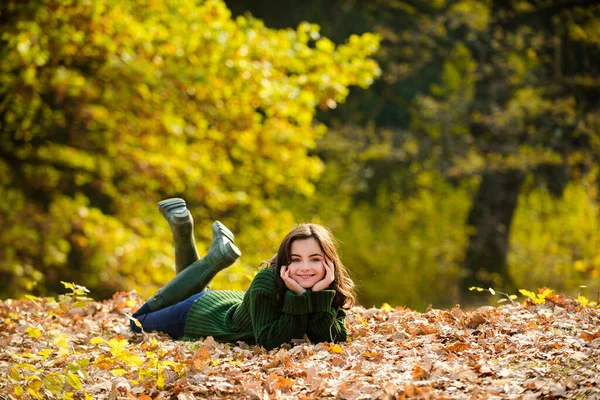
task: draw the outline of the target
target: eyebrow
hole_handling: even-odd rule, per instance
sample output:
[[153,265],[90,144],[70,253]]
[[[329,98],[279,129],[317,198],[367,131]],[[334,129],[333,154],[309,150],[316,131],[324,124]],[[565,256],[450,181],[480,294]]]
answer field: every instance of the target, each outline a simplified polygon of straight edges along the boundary
[[[323,257],[323,255],[319,253],[316,253],[311,255],[307,256],[309,257],[313,257],[318,256]],[[301,257],[300,255],[296,254],[291,254],[292,257],[296,256],[297,257]]]

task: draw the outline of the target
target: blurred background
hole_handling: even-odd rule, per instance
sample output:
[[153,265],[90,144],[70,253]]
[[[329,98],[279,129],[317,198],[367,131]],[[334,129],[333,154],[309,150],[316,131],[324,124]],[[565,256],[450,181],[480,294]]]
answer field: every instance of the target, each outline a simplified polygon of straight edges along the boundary
[[135,290],[147,297],[174,275],[174,255],[169,226],[157,211],[156,202],[167,197],[184,197],[196,221],[195,235],[201,254],[210,246],[212,220],[220,220],[233,230],[244,256],[215,280],[212,289],[245,289],[262,262],[274,255],[283,236],[298,222],[316,222],[328,226],[339,239],[342,258],[359,288],[359,303],[368,307],[385,303],[422,310],[428,307],[468,306],[495,300],[467,289],[476,286],[509,293],[546,286],[571,296],[581,293],[596,301],[600,291],[600,6],[596,1],[382,0],[223,1],[135,0],[2,0],[0,14],[0,298],[18,298],[24,294],[51,295],[64,290],[60,280],[87,286],[96,300],[109,297],[118,290]]

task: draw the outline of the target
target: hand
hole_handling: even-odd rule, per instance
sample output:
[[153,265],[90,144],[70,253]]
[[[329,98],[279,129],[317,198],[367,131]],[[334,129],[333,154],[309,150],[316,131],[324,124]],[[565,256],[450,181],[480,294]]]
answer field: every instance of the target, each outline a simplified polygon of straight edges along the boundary
[[323,263],[325,271],[325,275],[323,279],[315,284],[312,288],[313,292],[324,290],[328,288],[335,279],[333,263],[326,257]]
[[288,266],[282,266],[280,270],[280,275],[284,282],[286,287],[290,290],[298,295],[300,295],[307,291],[306,290],[300,286],[300,284],[295,280],[289,276],[289,270]]

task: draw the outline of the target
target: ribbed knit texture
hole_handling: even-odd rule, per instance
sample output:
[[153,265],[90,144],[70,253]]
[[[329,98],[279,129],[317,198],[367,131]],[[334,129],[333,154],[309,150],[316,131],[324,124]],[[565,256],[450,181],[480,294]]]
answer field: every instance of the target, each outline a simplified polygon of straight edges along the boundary
[[257,274],[246,292],[218,290],[211,291],[196,301],[189,311],[186,322],[184,340],[192,340],[202,337],[212,336],[216,341],[233,343],[243,341],[249,344],[258,344],[270,350],[294,339],[301,339],[305,333],[312,342],[331,341],[345,341],[347,337],[345,325],[345,311],[332,308],[332,302],[335,295],[334,289],[315,292],[308,290],[300,296],[286,290],[282,306],[277,306],[276,296],[277,292],[276,278],[271,269],[265,268]]

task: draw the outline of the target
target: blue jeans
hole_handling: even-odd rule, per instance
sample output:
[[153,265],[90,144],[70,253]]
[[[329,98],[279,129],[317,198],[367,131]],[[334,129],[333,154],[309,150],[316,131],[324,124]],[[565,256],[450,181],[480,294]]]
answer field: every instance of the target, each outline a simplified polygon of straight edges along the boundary
[[[187,299],[168,307],[155,311],[150,310],[146,303],[136,311],[133,315],[141,324],[144,331],[149,332],[155,331],[165,333],[175,339],[179,339],[184,335],[184,331],[187,315],[191,307],[196,300],[209,292],[204,291],[191,296]],[[130,321],[130,327],[132,331],[140,333],[142,329],[136,325],[133,321]]]

